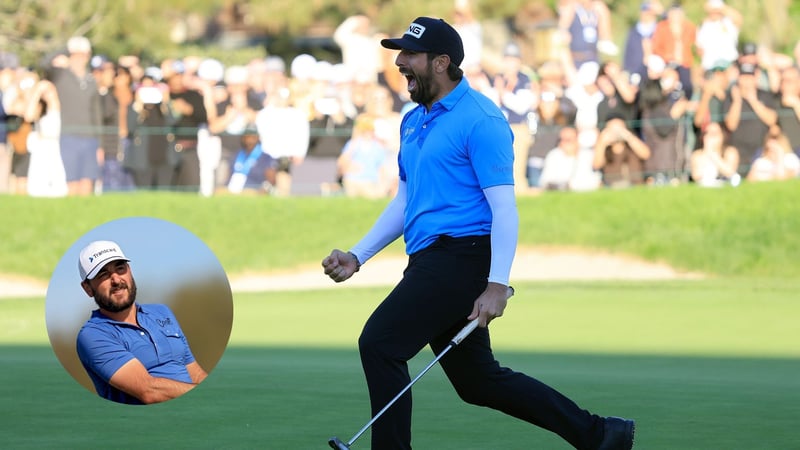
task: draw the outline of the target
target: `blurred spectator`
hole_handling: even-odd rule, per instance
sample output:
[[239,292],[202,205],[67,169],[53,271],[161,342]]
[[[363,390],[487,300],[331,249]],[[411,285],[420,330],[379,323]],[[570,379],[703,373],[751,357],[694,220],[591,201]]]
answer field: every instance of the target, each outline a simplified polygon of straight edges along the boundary
[[102,174],[97,192],[104,192],[130,190],[135,187],[132,176],[122,165],[123,154],[122,143],[120,136],[120,108],[122,104],[127,110],[130,94],[116,84],[117,70],[115,64],[104,55],[95,55],[90,59],[90,64],[100,97],[101,122],[102,127],[99,133],[101,173]]
[[11,170],[12,182],[9,189],[12,194],[27,194],[27,177],[30,160],[30,155],[27,148],[27,138],[32,129],[32,124],[25,120],[25,113],[34,87],[39,81],[39,75],[25,69],[21,69],[3,73],[10,78],[3,83],[8,83],[3,92],[3,105],[7,115],[6,121],[7,133],[7,143],[13,151],[11,159]]
[[33,123],[33,128],[27,138],[27,148],[30,154],[30,161],[27,179],[27,193],[33,197],[62,197],[68,194],[67,180],[61,157],[59,140],[61,132],[61,118],[59,98],[54,85],[49,80],[41,80],[33,87],[33,91],[29,99],[25,115],[26,122]]
[[686,98],[691,98],[693,91],[691,68],[694,63],[694,50],[696,42],[697,27],[686,16],[682,7],[678,4],[673,4],[667,9],[666,18],[658,22],[655,32],[652,38],[652,54],[660,56],[668,65],[673,65],[677,70],[680,82]]
[[187,82],[194,83],[193,76],[185,74],[183,63],[175,60],[164,75],[169,91],[166,99],[169,110],[174,137],[173,146],[178,155],[174,185],[183,190],[200,190],[200,162],[198,154],[198,133],[201,128],[206,128],[208,119],[203,96],[197,91],[188,87]]
[[14,82],[14,68],[8,66],[7,58],[5,53],[1,53],[0,56],[0,194],[4,194],[9,193],[10,183],[12,152],[11,146],[7,144],[8,136],[8,129],[9,115],[7,112],[5,104],[6,98],[6,91],[10,85]]
[[700,148],[692,152],[691,156],[690,165],[692,180],[701,187],[717,187],[725,184],[738,185],[741,179],[738,173],[739,159],[738,150],[726,142],[725,134],[720,122],[709,122],[702,133]]
[[800,171],[800,158],[793,152],[788,140],[778,127],[773,127],[765,138],[763,149],[760,156],[755,159],[747,175],[747,181],[771,181],[782,180],[799,177]]
[[598,133],[598,107],[604,99],[604,95],[600,90],[597,84],[597,79],[599,72],[599,64],[592,62],[587,62],[576,71],[566,70],[568,87],[565,92],[565,96],[573,102],[577,109],[575,120],[575,125],[578,131],[579,144],[583,147],[591,148],[596,141]]
[[748,65],[752,65],[758,68],[757,75],[757,85],[759,89],[772,92],[777,92],[780,87],[780,72],[777,68],[773,57],[773,53],[764,46],[759,46],[752,42],[743,42],[740,47],[739,54],[737,61],[737,66]]
[[712,122],[719,123],[724,122],[725,112],[724,108],[728,93],[728,89],[730,84],[729,71],[729,63],[724,60],[720,60],[705,72],[694,116],[694,126],[699,129]]
[[543,189],[550,190],[588,191],[597,189],[600,185],[600,178],[593,168],[593,162],[594,152],[590,149],[579,147],[577,131],[574,127],[567,126],[560,130],[558,146],[549,151],[545,158],[540,183]]
[[641,117],[641,134],[650,151],[650,157],[644,161],[645,176],[648,183],[661,185],[680,181],[686,164],[685,141],[686,131],[679,120],[685,113],[689,103],[681,88],[678,72],[673,65],[667,65],[658,55],[651,55],[648,64],[648,75],[640,89],[638,105]]
[[271,191],[276,182],[276,173],[277,161],[264,151],[259,141],[258,131],[252,126],[247,126],[239,137],[241,147],[230,162],[226,166],[231,168],[230,176],[227,185],[227,191],[234,194],[265,194]]
[[70,195],[89,195],[93,193],[96,181],[100,179],[100,162],[102,155],[99,139],[99,132],[102,126],[102,110],[98,86],[88,68],[92,51],[90,42],[86,37],[71,37],[67,43],[68,57],[65,66],[61,66],[58,59],[53,59],[51,75],[58,94],[61,106],[61,133],[60,146]]
[[277,95],[280,90],[288,88],[289,83],[286,71],[286,65],[282,57],[273,55],[264,59],[264,68],[262,93],[259,92],[259,89],[253,88],[250,94],[254,103],[258,103],[262,109],[266,104],[266,100],[269,95]]
[[644,180],[643,172],[644,168],[643,162],[650,157],[650,151],[646,144],[627,128],[623,116],[611,114],[608,118],[606,125],[599,135],[594,150],[593,169],[601,171],[604,185],[613,188],[622,188],[642,184]]
[[652,38],[655,32],[659,17],[664,12],[660,0],[644,0],[641,4],[637,21],[629,30],[626,38],[622,64],[623,70],[633,76],[634,84],[638,84],[646,75],[645,61],[652,52]]
[[561,0],[558,7],[560,37],[567,45],[572,62],[577,71],[586,62],[599,63],[600,59],[600,52],[614,56],[619,51],[611,40],[610,31],[610,13],[606,4],[599,0]]
[[614,113],[623,115],[627,123],[633,124],[636,114],[636,100],[638,87],[631,84],[628,73],[622,71],[618,64],[610,61],[603,64],[600,69],[596,83],[600,92],[603,94],[603,98],[598,105],[598,127],[603,128],[609,114]]
[[789,140],[792,147],[795,152],[800,151],[800,69],[796,66],[791,66],[781,70],[781,81],[778,95],[779,101],[777,106],[778,124],[780,128],[786,135]]
[[528,114],[536,107],[536,100],[529,76],[523,72],[521,51],[518,45],[514,43],[510,43],[505,46],[500,72],[493,79],[494,92],[498,99],[500,108],[508,120],[514,135],[514,177],[516,190],[520,193],[528,190],[526,173],[527,169],[528,152],[532,142],[532,138],[528,123]]
[[482,25],[477,16],[471,0],[454,0],[454,6],[452,24],[453,28],[457,31],[462,40],[464,51],[464,58],[461,65],[463,67],[475,65],[479,65],[483,63],[483,48],[484,44],[483,29]]
[[529,117],[529,131],[534,138],[529,152],[527,172],[528,186],[536,189],[543,187],[540,182],[546,156],[549,151],[558,145],[561,130],[566,127],[574,127],[577,109],[571,101],[563,95],[563,91],[553,91],[548,87],[543,86],[536,110]]
[[173,144],[174,137],[171,126],[172,119],[167,104],[167,99],[164,92],[148,77],[144,77],[142,86],[138,88],[127,116],[127,128],[129,132],[130,143],[123,163],[126,168],[132,172],[137,188],[142,189],[168,189],[172,187],[174,182],[175,169],[179,160]]
[[308,151],[310,131],[310,125],[307,112],[291,104],[291,92],[287,89],[281,91],[276,95],[269,96],[267,105],[256,114],[256,125],[263,150],[278,161],[275,185],[275,194],[282,196],[288,196],[291,192],[291,172],[293,167],[302,163]]
[[319,157],[338,157],[341,153],[341,149],[350,137],[354,119],[347,114],[340,91],[333,86],[328,86],[319,98],[314,101],[310,127],[315,131],[310,137],[308,155]]
[[747,174],[757,152],[763,145],[766,136],[770,128],[777,123],[777,113],[775,109],[775,96],[771,93],[757,88],[757,76],[758,68],[750,64],[745,64],[739,67],[739,74],[736,81],[731,87],[722,110],[726,111],[725,120],[726,127],[731,133],[730,143],[738,150],[741,162],[739,173],[743,177]]
[[381,54],[379,42],[375,36],[370,18],[365,15],[355,15],[347,18],[335,29],[333,39],[340,48],[342,53],[342,62],[349,72],[353,74],[361,82],[374,83],[378,81],[378,74],[381,64]]
[[[226,74],[226,67],[219,61],[212,58],[200,59],[197,67],[192,88],[201,94],[206,114],[206,124],[198,126],[197,139],[197,155],[199,163],[199,190],[200,194],[207,197],[213,195],[217,185],[225,182],[216,178],[222,176],[218,169],[224,160],[221,134],[224,130],[224,125],[221,125],[223,111],[218,108],[228,100],[229,94],[224,82]],[[246,74],[238,77],[237,84],[246,84]],[[237,143],[227,154],[233,153],[238,146]],[[240,66],[236,66],[237,72],[242,72]]]
[[392,109],[393,104],[388,89],[382,86],[375,86],[372,91],[364,114],[374,119],[375,137],[380,140],[385,149],[386,153],[382,170],[383,182],[386,187],[389,196],[394,196],[399,180],[399,173],[398,158],[400,143],[400,124],[402,120],[402,115]]
[[721,61],[725,61],[729,65],[735,63],[738,57],[738,43],[739,33],[742,22],[742,15],[735,9],[725,4],[723,0],[706,0],[705,7],[706,14],[697,31],[696,38],[696,46],[701,58],[701,68],[705,71],[710,70]]
[[376,136],[374,119],[368,114],[362,114],[357,118],[353,128],[352,136],[345,144],[337,161],[337,166],[342,179],[342,184],[346,195],[352,197],[378,198],[385,197],[389,191],[386,182],[387,178],[383,171],[386,166],[385,161],[388,153],[383,141]]
[[255,118],[258,111],[262,109],[261,104],[248,94],[248,72],[246,66],[231,66],[225,69],[224,78],[224,86],[221,86],[222,96],[215,101],[216,116],[217,120],[210,128],[211,132],[219,135],[221,146],[221,160],[219,164],[218,173],[224,174],[226,183],[231,169],[228,164],[240,150],[242,146],[242,136],[246,129],[255,124]]

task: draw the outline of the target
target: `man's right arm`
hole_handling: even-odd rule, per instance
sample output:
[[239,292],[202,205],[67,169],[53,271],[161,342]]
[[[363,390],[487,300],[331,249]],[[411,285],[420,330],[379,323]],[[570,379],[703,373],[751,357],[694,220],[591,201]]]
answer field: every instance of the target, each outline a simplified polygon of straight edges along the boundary
[[127,362],[114,373],[109,381],[112,386],[137,398],[145,404],[157,403],[169,400],[178,397],[187,392],[196,386],[197,384],[185,383],[165,378],[153,377],[139,360],[134,358]]

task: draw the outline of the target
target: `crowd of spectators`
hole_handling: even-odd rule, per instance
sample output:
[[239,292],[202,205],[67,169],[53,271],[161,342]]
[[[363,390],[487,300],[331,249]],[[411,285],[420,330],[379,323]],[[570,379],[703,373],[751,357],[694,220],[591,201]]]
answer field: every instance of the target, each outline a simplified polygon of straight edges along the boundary
[[[357,15],[344,20],[331,36],[342,50],[342,63],[331,63],[303,53],[289,60],[274,55],[226,66],[214,59],[191,56],[149,64],[129,55],[114,58],[94,53],[87,37],[74,37],[40,68],[21,67],[13,54],[0,53],[0,192],[36,196],[86,195],[138,189],[189,190],[203,195],[250,194],[292,195],[292,173],[310,157],[331,159],[331,182],[320,182],[320,193],[373,197],[391,196],[396,182],[400,119],[411,105],[404,78],[394,65],[394,53],[378,45],[384,35],[367,16]],[[558,25],[553,34],[553,57],[533,67],[512,35],[501,48],[495,64],[487,64],[487,49],[480,21],[467,0],[455,0],[452,21],[465,43],[464,73],[472,85],[497,103],[505,113],[515,134],[515,182],[519,195],[534,194],[547,190],[588,190],[639,185],[672,185],[691,182],[704,187],[797,177],[800,172],[800,68],[800,45],[794,55],[779,54],[767,47],[738,39],[743,15],[720,0],[706,0],[703,20],[693,23],[678,4],[664,5],[658,0],[645,0],[621,47],[612,42],[609,6],[601,0],[561,0],[558,5]]]

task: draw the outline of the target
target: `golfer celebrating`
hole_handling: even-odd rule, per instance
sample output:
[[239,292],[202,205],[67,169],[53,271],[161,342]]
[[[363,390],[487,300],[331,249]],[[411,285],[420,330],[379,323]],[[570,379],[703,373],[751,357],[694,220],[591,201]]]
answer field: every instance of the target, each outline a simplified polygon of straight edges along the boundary
[[[402,279],[367,321],[358,342],[374,415],[410,382],[407,362],[427,344],[438,354],[467,322],[477,318],[480,326],[439,362],[460,397],[468,403],[490,407],[556,433],[578,449],[629,449],[633,446],[634,421],[594,415],[536,379],[500,366],[492,354],[487,324],[503,314],[506,305],[510,270],[516,247],[518,220],[513,184],[513,134],[501,111],[487,98],[470,87],[459,66],[464,58],[463,44],[457,32],[443,20],[419,16],[401,38],[381,40],[382,46],[400,51],[395,62],[407,81],[411,99],[419,105],[401,120],[400,179],[398,191],[369,232],[348,252],[335,250],[321,262],[325,273],[338,283],[347,280],[376,253],[402,235],[410,258]],[[410,390],[375,422],[371,431],[373,450],[411,449],[411,400]]]

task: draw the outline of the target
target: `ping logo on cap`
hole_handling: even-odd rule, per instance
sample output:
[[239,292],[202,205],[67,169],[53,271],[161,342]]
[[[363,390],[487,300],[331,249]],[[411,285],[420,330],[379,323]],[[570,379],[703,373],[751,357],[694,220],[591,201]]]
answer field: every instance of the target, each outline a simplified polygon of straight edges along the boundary
[[420,39],[424,33],[426,29],[426,27],[418,24],[416,23],[411,23],[406,33],[404,34],[408,34],[417,39]]

